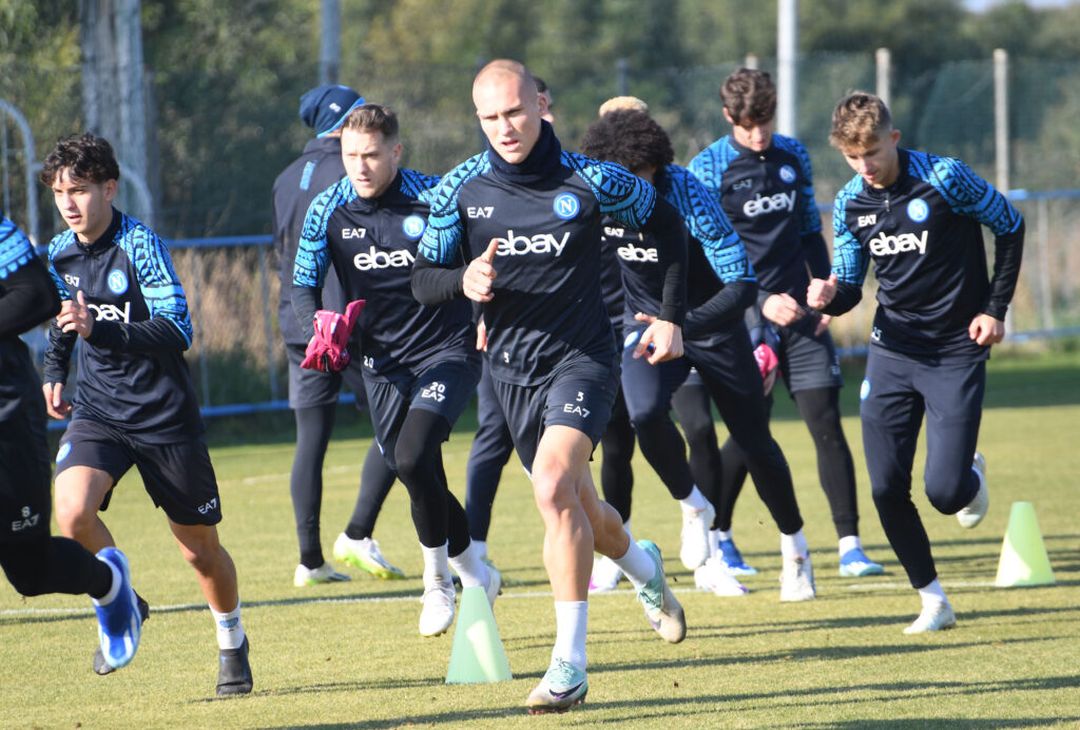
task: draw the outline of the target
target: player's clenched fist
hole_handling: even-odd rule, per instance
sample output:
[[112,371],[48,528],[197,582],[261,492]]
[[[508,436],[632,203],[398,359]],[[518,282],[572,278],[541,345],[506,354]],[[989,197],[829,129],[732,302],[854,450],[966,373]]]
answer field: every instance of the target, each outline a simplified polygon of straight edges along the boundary
[[810,307],[820,310],[827,306],[834,299],[836,292],[838,279],[836,274],[832,273],[827,280],[815,278],[811,280],[807,293],[807,303]]
[[487,302],[493,300],[493,283],[497,275],[493,264],[498,246],[498,239],[492,239],[484,253],[470,262],[464,274],[463,281],[463,288],[465,296],[471,300],[479,302]]
[[82,338],[89,338],[94,325],[94,317],[86,303],[83,293],[80,289],[76,294],[75,300],[66,300],[62,302],[60,312],[56,320],[58,325],[63,332],[77,332]]

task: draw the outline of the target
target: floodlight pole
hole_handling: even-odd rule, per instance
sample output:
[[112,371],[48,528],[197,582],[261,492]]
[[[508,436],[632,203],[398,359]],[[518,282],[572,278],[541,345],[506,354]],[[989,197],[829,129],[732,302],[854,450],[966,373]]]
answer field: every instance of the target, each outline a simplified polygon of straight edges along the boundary
[[341,38],[340,33],[340,0],[322,0],[321,11],[321,35],[319,77],[319,84],[334,84],[338,83],[339,74]]
[[796,108],[798,36],[798,0],[778,0],[777,83],[777,132],[783,135],[794,137],[797,133]]

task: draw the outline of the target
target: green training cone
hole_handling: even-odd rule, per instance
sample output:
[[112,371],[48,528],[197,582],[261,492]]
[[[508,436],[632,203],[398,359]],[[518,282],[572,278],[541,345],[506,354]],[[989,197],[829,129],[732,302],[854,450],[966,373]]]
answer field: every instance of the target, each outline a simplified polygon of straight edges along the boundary
[[1039,528],[1034,507],[1030,501],[1013,502],[1007,529],[1003,543],[995,585],[1001,587],[1053,585],[1055,580]]
[[462,591],[452,648],[446,680],[446,684],[487,683],[512,679],[509,663],[501,641],[495,619],[484,588],[479,586],[472,586]]

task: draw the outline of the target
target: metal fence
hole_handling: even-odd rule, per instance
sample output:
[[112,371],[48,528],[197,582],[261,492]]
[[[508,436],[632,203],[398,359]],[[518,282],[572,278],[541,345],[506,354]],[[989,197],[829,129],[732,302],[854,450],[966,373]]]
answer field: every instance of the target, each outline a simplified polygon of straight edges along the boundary
[[[278,263],[272,253],[269,235],[255,235],[167,241],[179,276],[185,287],[195,330],[194,344],[187,355],[204,415],[211,417],[287,409],[287,366],[277,318],[279,288]],[[1020,280],[1012,308],[1009,342],[1080,334],[1080,189],[1039,192],[1012,191],[1009,196],[1025,216],[1027,227],[1026,247]],[[875,280],[869,275],[863,300],[852,312],[836,320],[831,328],[843,355],[864,353],[874,309]],[[823,228],[830,231],[828,207],[823,205]],[[993,256],[992,236],[987,235],[988,255]],[[37,334],[33,339],[39,350],[45,341]]]

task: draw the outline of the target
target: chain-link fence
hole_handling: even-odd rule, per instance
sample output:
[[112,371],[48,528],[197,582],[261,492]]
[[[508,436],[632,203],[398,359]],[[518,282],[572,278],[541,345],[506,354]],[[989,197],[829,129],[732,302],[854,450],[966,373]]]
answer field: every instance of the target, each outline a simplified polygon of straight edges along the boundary
[[[280,72],[237,78],[184,70],[148,73],[152,140],[150,180],[157,200],[156,230],[173,241],[173,256],[190,301],[197,339],[188,357],[204,407],[281,401],[285,396],[285,361],[276,320],[278,283],[276,265],[266,243],[270,225],[270,191],[274,176],[298,154],[309,134],[297,120],[297,101],[316,76],[315,67],[298,64]],[[1080,64],[1018,59],[1011,62],[1009,119],[1013,197],[1028,221],[1027,249],[1012,320],[1014,330],[1060,330],[1080,325],[1080,297],[1073,282],[1080,280],[1080,197],[1070,191],[1080,179],[1080,132],[1072,122],[1080,110]],[[727,130],[717,92],[721,80],[742,62],[733,60],[706,67],[636,69],[624,63],[569,75],[537,68],[553,91],[557,130],[565,147],[573,149],[604,99],[624,92],[642,97],[671,136],[678,161],[683,163]],[[431,173],[442,172],[482,148],[470,97],[471,80],[479,63],[416,69],[389,59],[353,69],[345,56],[341,76],[371,100],[391,104],[401,117],[406,165]],[[964,159],[976,171],[993,182],[995,165],[992,59],[949,63],[919,77],[896,77],[889,92],[902,144]],[[817,54],[799,59],[798,135],[814,160],[818,201],[825,208],[852,173],[827,141],[832,105],[852,88],[874,89],[874,58],[865,55]],[[0,75],[0,96],[24,110],[37,139],[36,154],[41,160],[57,136],[80,129],[76,69],[17,68]],[[26,203],[25,158],[9,119],[0,124],[0,180],[5,208],[19,223]],[[837,339],[847,347],[865,343],[874,301],[869,289],[865,302],[835,325]],[[47,192],[38,186],[43,242],[63,227]],[[64,98],[41,94],[57,74],[69,77]],[[240,86],[255,89],[263,103],[234,106]],[[122,185],[121,207],[135,213],[137,198]],[[761,58],[759,67],[774,71],[775,61]],[[210,236],[235,238],[189,241]]]

